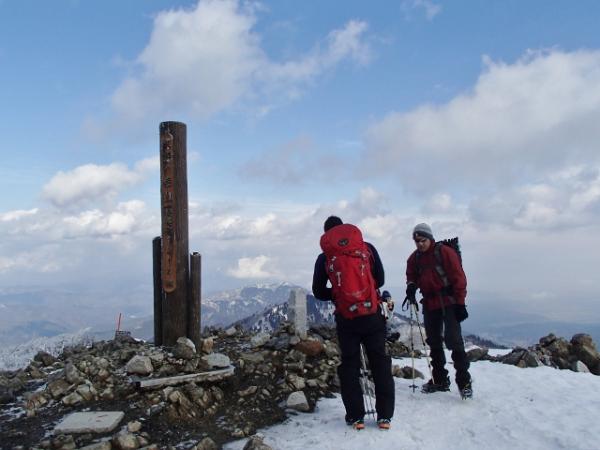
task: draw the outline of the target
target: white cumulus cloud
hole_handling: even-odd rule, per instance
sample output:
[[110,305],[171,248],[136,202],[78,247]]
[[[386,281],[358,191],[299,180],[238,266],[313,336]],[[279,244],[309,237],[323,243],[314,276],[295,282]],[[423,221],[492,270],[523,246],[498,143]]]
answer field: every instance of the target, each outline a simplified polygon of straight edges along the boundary
[[69,171],[58,171],[43,188],[42,196],[54,205],[58,207],[72,206],[98,200],[103,200],[115,197],[117,193],[142,181],[149,172],[158,170],[160,160],[156,157],[142,160],[137,162],[133,170],[129,169],[124,163],[114,163],[106,165],[88,164],[83,165]]
[[243,279],[248,278],[255,278],[259,279],[272,277],[274,275],[263,267],[271,260],[267,256],[261,255],[254,258],[240,258],[237,262],[237,267],[228,270],[228,274],[234,277]]
[[486,68],[471,91],[460,95],[443,105],[424,105],[411,111],[391,113],[368,129],[364,165],[374,173],[392,173],[405,188],[414,192],[432,193],[449,187],[475,189],[488,186],[509,185],[547,173],[568,164],[587,163],[600,160],[597,143],[600,139],[600,57],[600,51],[583,51],[567,52],[555,50],[542,52],[530,52],[512,64],[485,60]]
[[112,95],[112,106],[120,118],[133,122],[161,113],[184,112],[203,119],[251,98],[262,103],[255,108],[270,111],[265,96],[275,99],[283,95],[288,98],[298,94],[303,85],[346,59],[365,65],[372,55],[365,38],[367,23],[351,20],[341,28],[331,31],[322,44],[317,44],[308,54],[282,62],[271,60],[261,46],[261,37],[255,26],[257,22],[256,9],[236,0],[200,0],[193,8],[164,11],[156,15],[149,42],[136,59],[137,71],[124,80]]

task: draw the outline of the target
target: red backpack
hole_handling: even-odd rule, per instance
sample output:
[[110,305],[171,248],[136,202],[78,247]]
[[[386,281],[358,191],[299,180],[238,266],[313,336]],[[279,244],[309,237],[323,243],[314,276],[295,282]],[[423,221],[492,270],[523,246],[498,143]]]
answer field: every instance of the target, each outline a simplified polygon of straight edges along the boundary
[[343,224],[334,227],[321,236],[320,245],[326,257],[326,271],[332,286],[333,296],[336,306],[336,312],[340,313],[344,318],[348,319],[376,313],[379,300],[371,268],[372,255],[368,247],[363,240],[361,231],[355,226],[350,224]]

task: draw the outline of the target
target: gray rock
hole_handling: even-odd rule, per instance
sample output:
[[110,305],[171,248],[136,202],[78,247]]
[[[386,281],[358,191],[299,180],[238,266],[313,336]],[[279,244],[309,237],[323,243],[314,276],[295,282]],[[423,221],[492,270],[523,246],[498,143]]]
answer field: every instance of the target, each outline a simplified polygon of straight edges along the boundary
[[518,347],[502,357],[501,362],[505,364],[512,365],[517,365],[521,360],[526,352],[526,350]]
[[264,443],[263,439],[265,439],[263,437],[256,435],[250,438],[246,443],[243,448],[243,450],[273,450],[272,447],[271,447]]
[[573,349],[573,353],[576,358],[582,362],[589,368],[590,372],[596,375],[600,375],[600,355],[590,335],[584,334],[577,334],[572,337],[571,342]]
[[72,435],[61,435],[51,440],[51,446],[53,449],[66,450],[75,450],[76,446],[74,439]]
[[260,333],[255,335],[251,337],[250,343],[253,348],[261,347],[262,346],[269,341],[270,337],[270,335],[266,333]]
[[112,450],[112,446],[110,440],[103,440],[103,441],[96,443],[91,444],[84,447],[82,447],[78,450]]
[[539,343],[541,346],[546,347],[552,344],[557,338],[553,333],[550,333],[550,334],[544,337],[540,338]]
[[39,351],[34,357],[34,361],[38,361],[42,363],[45,367],[50,366],[56,362],[57,360],[55,357],[48,353],[44,351]]
[[97,394],[97,393],[94,387],[90,385],[86,384],[81,384],[83,385],[78,386],[76,390],[76,391],[83,399],[87,401],[91,401]]
[[201,349],[203,353],[207,354],[212,353],[214,345],[214,339],[213,337],[209,337],[207,338],[202,340],[202,344]]
[[126,365],[125,369],[129,374],[150,375],[153,371],[153,366],[151,360],[148,356],[135,355]]
[[482,359],[488,355],[489,350],[486,348],[481,348],[477,347],[472,349],[467,352],[467,356],[469,360],[469,361],[473,362],[478,361]]
[[590,373],[590,371],[588,367],[581,361],[577,360],[572,365],[571,369],[576,372],[589,373]]
[[132,433],[136,433],[140,431],[142,427],[142,424],[138,421],[132,421],[127,424],[127,428],[128,432]]
[[290,346],[290,335],[281,335],[283,336],[274,337],[269,340],[264,346],[264,347],[280,351],[287,350]]
[[225,368],[230,366],[231,362],[228,356],[220,353],[212,353],[201,358],[207,363],[210,368]]
[[113,444],[117,449],[124,450],[135,450],[139,448],[139,444],[136,436],[132,434],[128,433],[122,433],[124,434],[119,434],[113,437]]
[[308,412],[310,409],[307,399],[303,391],[297,391],[291,393],[288,397],[286,403],[286,407],[299,411],[304,412]]
[[236,335],[238,331],[237,330],[235,327],[231,327],[226,330],[225,331],[225,335],[229,337],[232,337]]
[[543,365],[540,359],[536,353],[532,351],[526,351],[523,357],[519,363],[517,363],[517,366],[522,367],[538,367]]
[[299,391],[300,391],[305,388],[305,379],[295,374],[289,374],[287,378],[288,383],[291,385],[294,390]]
[[196,354],[196,349],[194,344],[189,338],[185,337],[179,337],[173,351],[174,356],[177,358],[188,360],[192,359]]
[[240,355],[242,360],[246,362],[254,364],[258,364],[263,363],[265,359],[263,354],[260,352],[253,352],[251,353],[244,353]]
[[190,450],[218,450],[219,446],[209,437],[205,437]]
[[69,406],[74,405],[81,403],[84,399],[76,392],[74,392],[62,398],[62,403]]
[[51,382],[48,384],[47,389],[50,393],[53,398],[57,399],[61,397],[67,393],[70,387],[70,386],[65,380],[61,378]]
[[238,391],[238,395],[241,397],[244,397],[255,394],[257,392],[258,388],[257,386],[251,386],[244,390]]
[[30,393],[25,394],[26,402],[26,408],[30,410],[34,410],[40,408],[48,403],[48,398],[44,394],[44,392],[36,392]]
[[115,429],[124,416],[124,413],[120,411],[98,411],[96,412],[79,412],[73,413],[64,418],[54,429],[54,434],[81,433],[104,433],[109,432]]
[[64,370],[64,374],[67,381],[71,384],[79,384],[83,379],[79,371],[75,366],[75,365],[70,362],[68,363],[67,363]]
[[393,365],[392,370],[392,376],[399,378],[408,379],[419,378],[424,379],[424,375],[418,370],[414,368],[414,378],[413,375],[413,371],[412,366],[407,366],[401,367],[397,365]]

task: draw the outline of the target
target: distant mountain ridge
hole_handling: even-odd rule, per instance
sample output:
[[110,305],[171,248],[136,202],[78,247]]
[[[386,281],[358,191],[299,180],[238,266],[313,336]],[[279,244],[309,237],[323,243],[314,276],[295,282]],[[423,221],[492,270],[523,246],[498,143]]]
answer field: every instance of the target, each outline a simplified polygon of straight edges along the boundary
[[[288,301],[284,303],[268,307],[252,315],[232,323],[231,326],[239,326],[246,330],[254,332],[271,332],[277,329],[281,323],[288,319]],[[307,321],[309,325],[334,325],[334,307],[332,303],[318,300],[312,295],[307,293]],[[307,291],[302,290],[304,294]]]
[[278,305],[288,301],[292,289],[301,289],[304,293],[306,290],[298,286],[285,282],[273,284],[259,284],[238,289],[224,291],[213,294],[202,299],[201,308],[201,318],[202,326],[225,326],[241,319],[252,315],[274,305]]
[[[76,287],[49,289],[35,287],[25,288],[0,289],[0,345],[18,345],[40,337],[50,337],[78,332],[86,328],[99,339],[107,339],[113,336],[119,312],[123,313],[122,329],[130,330],[136,337],[148,340],[153,338],[152,297],[151,287],[143,286],[129,290],[119,288],[116,292],[93,289],[81,290]],[[244,328],[253,329],[263,328],[272,329],[283,319],[287,319],[287,302],[293,289],[297,289],[308,295],[309,322],[317,324],[324,323],[333,323],[333,304],[316,300],[307,289],[286,282],[267,284],[259,284],[203,295],[201,326],[225,327],[240,321]],[[551,333],[569,338],[575,333],[584,332],[590,334],[596,341],[600,341],[600,326],[596,324],[559,323],[531,315],[519,314],[502,309],[503,303],[498,300],[493,302],[473,302],[468,306],[470,317],[463,327],[464,335],[470,334],[509,346],[517,345],[526,346],[535,343],[539,337]],[[390,325],[393,330],[409,323],[408,318],[396,313]],[[410,331],[402,331],[403,336],[409,335]],[[415,334],[418,342],[421,337]],[[397,312],[401,304],[397,303]]]

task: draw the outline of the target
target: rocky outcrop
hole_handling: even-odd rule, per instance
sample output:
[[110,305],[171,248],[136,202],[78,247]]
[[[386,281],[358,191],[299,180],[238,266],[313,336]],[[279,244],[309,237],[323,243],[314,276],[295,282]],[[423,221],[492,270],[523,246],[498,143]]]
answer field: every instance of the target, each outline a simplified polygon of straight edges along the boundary
[[500,361],[506,364],[511,364],[520,367],[536,367],[544,365],[561,369],[567,369],[579,372],[590,372],[596,375],[600,375],[600,355],[590,335],[584,334],[575,334],[570,341],[552,334],[550,334],[541,338],[538,344],[528,348],[523,348],[517,347],[507,354],[497,358],[486,358]]
[[[182,448],[220,448],[226,441],[251,436],[260,428],[282,421],[290,411],[311,412],[320,397],[329,396],[340,388],[336,370],[340,361],[335,332],[330,329],[310,330],[306,339],[300,339],[292,333],[289,325],[285,324],[277,332],[255,337],[238,328],[216,330],[209,336],[204,336],[198,348],[186,338],[179,339],[173,348],[158,347],[128,338],[68,348],[58,357],[39,353],[25,370],[0,373],[0,399],[6,404],[0,408],[0,441],[9,448],[19,445],[29,448],[68,449],[72,448],[113,449],[162,448],[186,444]],[[89,411],[123,411],[125,418],[122,427],[111,432],[49,435],[47,431],[72,412]],[[253,448],[269,448],[255,439]],[[212,373],[225,375],[204,377]]]

